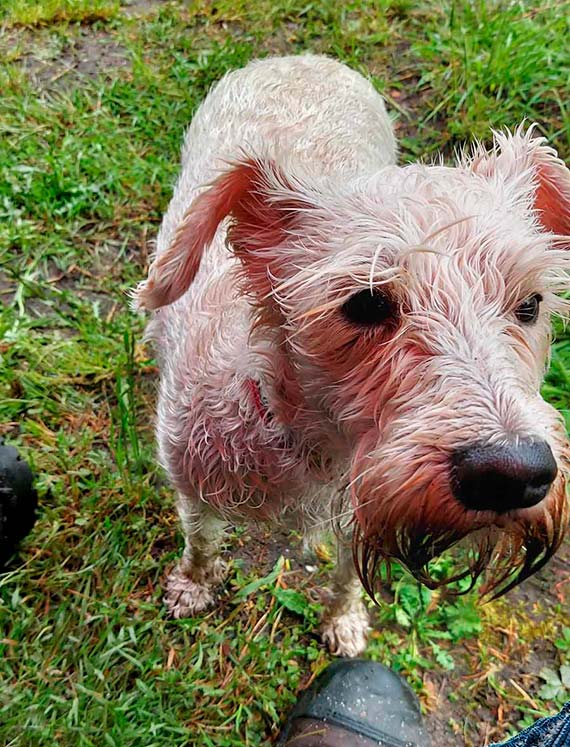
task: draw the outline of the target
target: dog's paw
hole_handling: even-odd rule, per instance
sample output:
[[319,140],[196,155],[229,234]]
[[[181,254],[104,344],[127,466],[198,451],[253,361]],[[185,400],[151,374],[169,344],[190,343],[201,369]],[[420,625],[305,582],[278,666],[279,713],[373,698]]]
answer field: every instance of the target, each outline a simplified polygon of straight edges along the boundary
[[210,608],[214,605],[215,601],[211,585],[194,581],[177,567],[167,577],[164,601],[171,617],[178,619],[196,616]]
[[323,622],[321,633],[322,640],[333,655],[352,658],[361,654],[366,650],[369,628],[369,618],[367,610],[364,604],[361,602],[340,614],[326,618]]
[[224,581],[228,573],[228,564],[220,557],[216,557],[212,564],[208,569],[208,580],[213,586],[221,585]]

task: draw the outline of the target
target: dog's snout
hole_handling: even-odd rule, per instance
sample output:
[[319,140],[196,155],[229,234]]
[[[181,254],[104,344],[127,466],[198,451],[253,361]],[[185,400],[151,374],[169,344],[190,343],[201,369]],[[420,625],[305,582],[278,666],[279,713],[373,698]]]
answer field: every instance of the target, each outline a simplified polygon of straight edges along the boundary
[[487,445],[476,443],[455,452],[453,456],[452,480],[455,497],[467,508],[474,510],[488,510],[500,513],[516,509],[528,508],[537,504],[545,497],[557,474],[557,465],[549,445],[545,441],[524,439],[511,444]]

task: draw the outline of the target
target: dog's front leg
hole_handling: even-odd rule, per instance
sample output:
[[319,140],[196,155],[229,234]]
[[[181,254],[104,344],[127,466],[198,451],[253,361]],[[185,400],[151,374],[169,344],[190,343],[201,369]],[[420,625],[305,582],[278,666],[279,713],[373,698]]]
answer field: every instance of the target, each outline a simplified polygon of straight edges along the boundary
[[325,613],[322,625],[322,639],[333,655],[349,657],[354,657],[362,653],[366,647],[369,628],[369,617],[367,609],[362,599],[362,587],[354,566],[351,547],[341,538],[338,543],[337,556],[337,563],[333,578],[332,598]]
[[213,605],[215,601],[213,590],[223,580],[225,573],[225,565],[219,554],[225,523],[214,515],[211,509],[205,503],[179,493],[177,507],[185,537],[185,546],[182,558],[167,578],[166,585],[165,602],[169,612],[176,619],[197,615]]

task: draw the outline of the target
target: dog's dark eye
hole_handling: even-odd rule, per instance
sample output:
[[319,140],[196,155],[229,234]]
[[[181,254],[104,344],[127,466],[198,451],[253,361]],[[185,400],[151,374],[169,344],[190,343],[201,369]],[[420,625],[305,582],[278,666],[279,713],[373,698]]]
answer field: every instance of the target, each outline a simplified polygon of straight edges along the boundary
[[380,324],[392,318],[395,314],[395,306],[392,300],[385,294],[378,290],[365,289],[356,293],[347,300],[342,307],[342,312],[346,319],[355,324],[370,326]]
[[539,307],[542,297],[539,293],[534,295],[526,299],[515,309],[515,316],[520,323],[528,325],[536,322],[539,312]]

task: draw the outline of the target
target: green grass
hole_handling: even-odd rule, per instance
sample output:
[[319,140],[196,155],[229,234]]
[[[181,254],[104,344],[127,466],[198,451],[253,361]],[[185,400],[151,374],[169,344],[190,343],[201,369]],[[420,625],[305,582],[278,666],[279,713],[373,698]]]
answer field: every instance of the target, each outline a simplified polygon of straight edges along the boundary
[[[236,532],[231,540],[238,553],[220,609],[200,619],[175,622],[164,617],[160,581],[180,551],[171,491],[156,467],[151,427],[156,374],[150,351],[141,344],[144,321],[128,310],[126,291],[141,277],[176,175],[182,132],[214,79],[258,55],[306,50],[330,53],[371,74],[395,112],[405,160],[451,149],[473,134],[485,138],[489,128],[535,119],[564,157],[570,157],[570,116],[565,98],[570,85],[569,6],[564,3],[417,3],[410,0],[335,2],[221,0],[214,4],[86,2],[79,0],[1,2],[0,199],[0,292],[5,303],[0,312],[0,431],[21,448],[38,473],[42,502],[40,519],[23,552],[23,565],[0,579],[0,744],[18,747],[214,745],[220,747],[265,745],[298,692],[329,660],[314,634],[327,567],[310,574],[262,557],[264,583],[256,584],[260,571],[246,562],[247,533]],[[480,608],[472,596],[452,602],[420,589],[398,570],[377,616],[368,656],[391,664],[410,678],[431,718],[448,725],[449,743],[482,744],[481,709],[487,709],[490,740],[558,706],[567,694],[562,668],[570,661],[564,580],[557,577],[544,602],[516,597]],[[570,343],[560,328],[545,393],[570,420]],[[78,72],[87,41],[95,39],[100,59]],[[125,64],[108,67],[110,44]]]
[[0,6],[0,12],[10,25],[18,25],[32,27],[57,23],[92,23],[96,21],[107,21],[118,15],[120,4],[117,0],[43,0],[39,2],[32,0],[9,0]]

